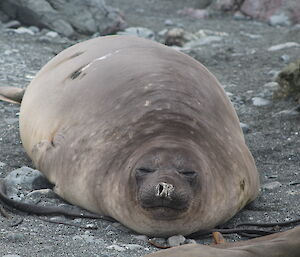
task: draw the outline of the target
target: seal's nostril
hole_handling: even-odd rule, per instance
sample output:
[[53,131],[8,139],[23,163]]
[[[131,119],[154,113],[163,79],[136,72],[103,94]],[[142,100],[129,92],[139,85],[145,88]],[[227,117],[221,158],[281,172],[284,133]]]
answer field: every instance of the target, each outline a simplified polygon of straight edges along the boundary
[[158,194],[161,195],[163,191],[163,186],[160,184],[158,184]]
[[171,194],[174,190],[174,186],[172,184],[164,183],[166,182],[162,182],[158,184],[157,183],[156,190],[156,196],[164,198],[171,198]]

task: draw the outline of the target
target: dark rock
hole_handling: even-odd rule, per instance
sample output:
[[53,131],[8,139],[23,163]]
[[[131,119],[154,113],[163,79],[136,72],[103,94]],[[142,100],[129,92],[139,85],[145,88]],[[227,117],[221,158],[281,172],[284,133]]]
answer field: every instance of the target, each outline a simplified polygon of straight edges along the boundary
[[27,25],[34,25],[43,28],[48,28],[66,36],[72,36],[76,32],[84,34],[92,34],[99,31],[101,35],[111,34],[125,28],[126,24],[122,16],[118,10],[108,6],[105,4],[104,0],[76,0],[72,1],[62,0],[2,0],[1,7],[4,12],[11,18],[20,20],[23,23]]
[[295,97],[300,103],[300,58],[295,62],[290,64],[279,73],[276,79],[280,87],[277,91],[275,91],[273,96],[276,98],[282,98],[290,96],[291,96]]

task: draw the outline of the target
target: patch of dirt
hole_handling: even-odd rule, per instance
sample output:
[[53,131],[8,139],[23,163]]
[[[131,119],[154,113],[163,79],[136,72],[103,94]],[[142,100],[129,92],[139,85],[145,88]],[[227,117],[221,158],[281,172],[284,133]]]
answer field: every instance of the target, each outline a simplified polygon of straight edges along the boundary
[[[199,49],[194,49],[190,54],[205,65],[219,80],[227,92],[232,93],[231,97],[241,122],[248,124],[251,129],[245,136],[248,145],[256,161],[261,179],[262,189],[258,198],[225,225],[231,226],[240,222],[272,222],[289,220],[300,216],[300,116],[274,115],[279,112],[293,107],[297,104],[291,100],[272,101],[267,106],[254,106],[251,99],[258,96],[271,100],[270,92],[264,84],[271,81],[274,73],[283,69],[287,65],[281,59],[282,54],[290,56],[290,62],[295,61],[300,54],[299,48],[291,48],[273,52],[266,51],[270,46],[289,41],[285,36],[289,28],[271,27],[266,24],[253,21],[234,20],[230,17],[217,15],[206,20],[196,20],[176,14],[177,9],[183,7],[180,1],[168,0],[162,1],[154,0],[144,1],[112,0],[110,4],[123,10],[130,26],[143,26],[158,32],[166,27],[164,20],[169,19],[183,27],[186,31],[193,32],[204,29],[229,33],[222,41],[203,46]],[[0,215],[0,255],[17,254],[23,257],[38,256],[138,256],[157,250],[146,242],[135,237],[133,232],[127,232],[121,226],[104,221],[85,221],[97,225],[100,229],[87,232],[79,228],[47,223],[33,216],[16,213],[17,218],[24,218],[23,222],[15,227],[10,227],[10,221]],[[54,38],[46,42],[40,39],[39,35],[16,34],[0,28],[0,86],[12,86],[25,87],[40,68],[57,53],[74,42],[60,38]],[[21,145],[18,129],[18,118],[19,106],[0,101],[0,178],[5,177],[11,170],[24,166],[32,166]],[[128,249],[122,244],[138,244],[142,248],[133,250]],[[106,248],[112,245],[122,246],[125,250],[121,251]],[[277,182],[278,187],[270,188],[263,186],[272,182]],[[236,235],[229,239],[240,239]],[[249,34],[258,36],[251,38]]]

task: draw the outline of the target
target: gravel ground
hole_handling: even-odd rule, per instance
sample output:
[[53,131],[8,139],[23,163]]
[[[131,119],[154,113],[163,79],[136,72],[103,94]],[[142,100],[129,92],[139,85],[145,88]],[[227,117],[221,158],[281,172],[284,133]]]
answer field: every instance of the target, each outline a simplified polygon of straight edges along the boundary
[[[272,101],[271,90],[266,84],[272,80],[274,74],[286,66],[287,55],[290,62],[300,57],[300,48],[294,47],[272,52],[267,50],[270,46],[294,40],[300,43],[300,29],[273,27],[254,21],[238,20],[218,15],[205,20],[196,20],[176,14],[181,5],[173,5],[167,0],[160,5],[160,1],[131,1],[134,5],[128,5],[128,0],[112,0],[111,4],[123,10],[130,26],[142,26],[151,29],[156,33],[165,28],[164,21],[170,19],[190,33],[203,29],[227,33],[221,40],[192,50],[188,53],[207,66],[216,76],[229,94],[242,122],[248,125],[249,130],[245,135],[247,143],[256,161],[260,173],[262,188],[259,197],[225,225],[231,226],[242,221],[268,222],[285,221],[299,217],[300,187],[300,115],[278,115],[280,111],[290,109],[297,104],[291,100]],[[97,226],[98,230],[88,230],[70,226],[54,224],[40,220],[36,216],[14,213],[14,219],[24,219],[20,225],[11,227],[13,220],[0,216],[0,256],[14,254],[22,257],[41,256],[140,256],[158,250],[146,242],[145,237],[136,235],[119,224],[106,221],[78,220],[72,221],[83,225],[92,224]],[[45,39],[42,32],[33,35],[21,34],[6,30],[0,24],[0,86],[10,86],[25,87],[40,68],[56,54],[75,42],[59,37]],[[0,102],[0,178],[4,177],[13,170],[22,166],[34,167],[27,157],[21,145],[18,129],[18,118],[19,106],[7,103]],[[237,236],[230,236],[228,240],[240,238]],[[264,98],[265,102],[254,97]],[[258,100],[258,105],[252,103]]]

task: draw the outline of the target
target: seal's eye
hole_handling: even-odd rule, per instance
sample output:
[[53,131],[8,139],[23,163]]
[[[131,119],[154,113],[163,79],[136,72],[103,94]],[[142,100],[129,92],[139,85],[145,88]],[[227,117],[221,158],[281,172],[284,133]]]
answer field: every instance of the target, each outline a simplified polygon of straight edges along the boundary
[[155,170],[150,168],[140,167],[142,168],[138,168],[137,171],[139,174],[149,174],[155,172]]
[[191,177],[191,178],[196,176],[198,174],[196,172],[191,170],[186,170],[188,171],[179,171],[179,173],[187,177]]

